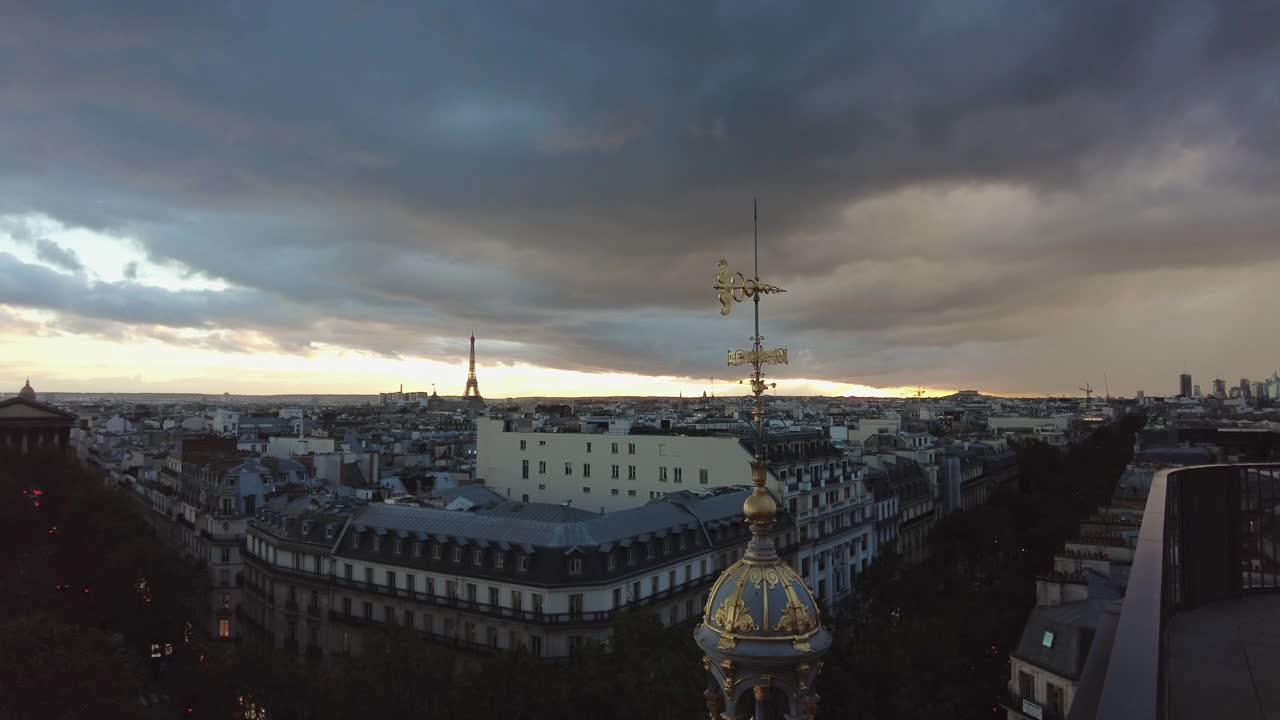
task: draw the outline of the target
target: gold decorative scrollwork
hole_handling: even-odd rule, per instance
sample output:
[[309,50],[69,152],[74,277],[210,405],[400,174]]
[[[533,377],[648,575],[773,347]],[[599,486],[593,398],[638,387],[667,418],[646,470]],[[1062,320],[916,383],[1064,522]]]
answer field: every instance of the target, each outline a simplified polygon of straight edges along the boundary
[[780,619],[773,629],[777,631],[789,632],[795,634],[803,634],[816,627],[817,623],[812,614],[803,604],[792,598],[788,602],[784,608]]
[[782,288],[761,282],[753,278],[745,278],[741,272],[733,273],[729,270],[726,260],[721,259],[718,263],[717,283],[713,288],[719,291],[719,299],[721,306],[720,314],[725,315],[730,314],[732,302],[741,302],[747,298],[751,298],[758,294],[765,294],[786,292]]
[[727,366],[733,366],[758,363],[775,365],[782,364],[788,364],[788,350],[784,347],[774,349],[748,350],[739,349],[727,351]]
[[740,600],[735,602],[733,598],[727,597],[712,616],[713,621],[729,632],[751,632],[759,630],[759,627],[750,615],[750,611],[746,603]]

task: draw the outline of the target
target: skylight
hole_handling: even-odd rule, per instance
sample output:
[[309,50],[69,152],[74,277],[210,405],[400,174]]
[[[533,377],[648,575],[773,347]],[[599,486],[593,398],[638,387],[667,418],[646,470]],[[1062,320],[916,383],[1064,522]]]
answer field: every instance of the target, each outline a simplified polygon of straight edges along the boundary
[[1055,635],[1053,631],[1045,631],[1043,637],[1042,641],[1042,645],[1047,648],[1052,648],[1054,643]]

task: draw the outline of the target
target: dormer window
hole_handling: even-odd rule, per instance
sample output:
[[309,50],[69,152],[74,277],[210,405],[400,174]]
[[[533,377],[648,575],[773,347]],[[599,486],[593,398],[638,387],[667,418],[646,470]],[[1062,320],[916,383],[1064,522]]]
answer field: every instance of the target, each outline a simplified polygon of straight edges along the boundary
[[627,550],[627,562],[629,566],[635,566],[637,559],[636,547],[629,547]]
[[494,557],[494,568],[499,570],[504,568],[505,562],[505,554],[501,552],[495,552]]
[[679,537],[679,549],[683,551],[687,549],[687,540],[688,534],[682,532]]
[[654,543],[650,542],[645,544],[645,556],[647,560],[652,560],[655,556],[655,552]]
[[579,575],[583,573],[582,558],[569,558],[569,574],[574,575]]
[[442,559],[442,546],[438,544],[433,544],[431,547],[431,558],[438,561]]
[[610,552],[606,554],[607,556],[607,570],[611,572],[616,570],[617,564],[617,559],[615,553]]
[[671,536],[667,536],[663,538],[663,553],[668,555],[671,551]]
[[529,555],[518,555],[517,562],[517,570],[520,572],[527,572],[529,568]]
[[379,552],[381,548],[382,542],[381,536],[375,534],[372,538],[372,552]]
[[350,549],[357,549],[359,546],[360,538],[358,532],[352,532],[350,536]]
[[398,537],[393,540],[393,553],[397,555],[402,553],[403,542],[401,538]]
[[412,547],[412,553],[414,557],[421,557],[422,553],[422,541],[414,541]]
[[481,549],[474,549],[473,552],[473,565],[477,566],[481,566],[483,563],[484,551]]
[[462,560],[462,549],[459,547],[454,547],[451,554],[451,558],[454,563],[460,563]]

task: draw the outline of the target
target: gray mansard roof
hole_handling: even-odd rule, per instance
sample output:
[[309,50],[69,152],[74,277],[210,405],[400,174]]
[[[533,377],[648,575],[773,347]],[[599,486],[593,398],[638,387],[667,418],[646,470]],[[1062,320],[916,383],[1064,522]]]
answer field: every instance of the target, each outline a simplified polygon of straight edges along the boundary
[[482,513],[382,504],[374,504],[355,510],[351,524],[351,530],[429,540],[484,546],[495,545],[504,549],[519,547],[528,552],[535,547],[564,549],[587,548],[612,549],[691,529],[718,527],[724,524],[742,522],[742,504],[750,490],[735,490],[714,495],[702,496],[687,492],[674,493],[642,506],[584,519],[557,521],[524,517],[523,503],[507,503]]

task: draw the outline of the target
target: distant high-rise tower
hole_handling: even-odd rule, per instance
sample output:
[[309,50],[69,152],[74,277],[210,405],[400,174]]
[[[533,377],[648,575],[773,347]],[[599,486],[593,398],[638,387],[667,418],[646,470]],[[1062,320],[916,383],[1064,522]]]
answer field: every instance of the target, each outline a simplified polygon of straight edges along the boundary
[[464,393],[464,398],[473,398],[477,400],[481,399],[481,395],[478,386],[478,381],[476,376],[475,361],[475,338],[473,334],[470,338],[470,346],[469,367],[468,376]]
[[1239,385],[1242,398],[1248,399],[1252,399],[1252,389],[1251,382],[1246,378],[1242,378]]
[[1227,394],[1226,385],[1224,379],[1218,378],[1213,381],[1213,395],[1218,398],[1226,398]]
[[1193,396],[1192,376],[1188,373],[1182,373],[1180,376],[1180,397],[1189,398]]
[[1202,394],[1201,389],[1199,384],[1195,384],[1193,388],[1193,396],[1198,399],[1202,398]]

